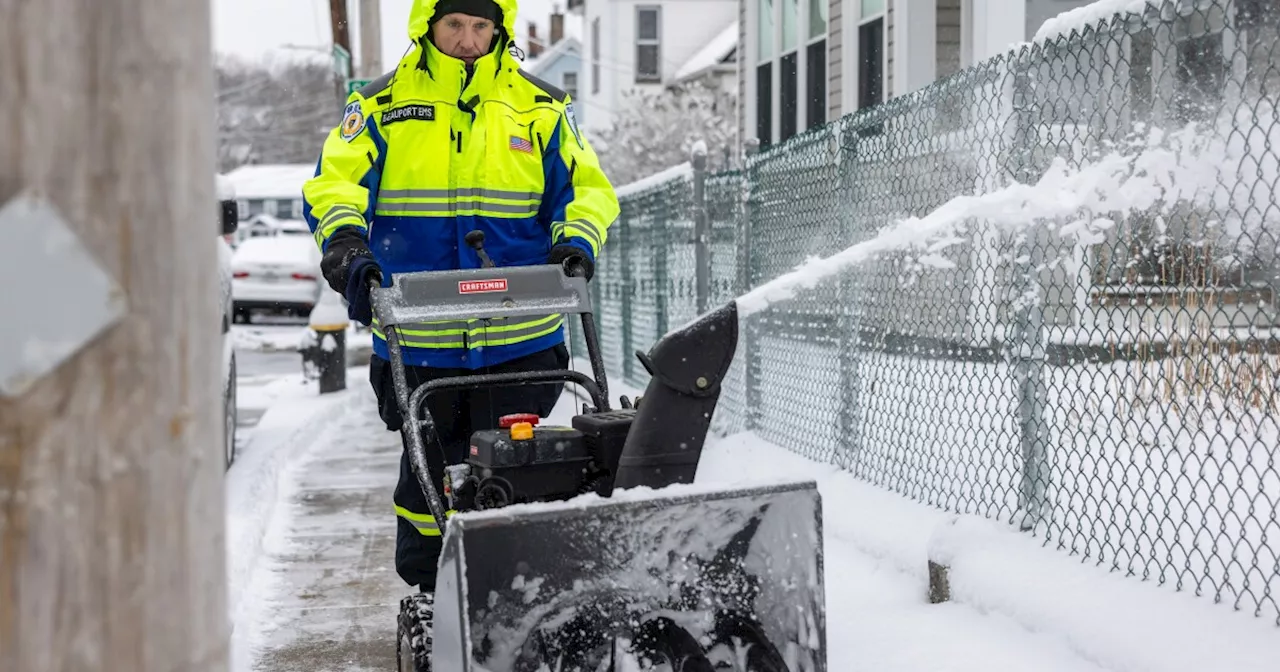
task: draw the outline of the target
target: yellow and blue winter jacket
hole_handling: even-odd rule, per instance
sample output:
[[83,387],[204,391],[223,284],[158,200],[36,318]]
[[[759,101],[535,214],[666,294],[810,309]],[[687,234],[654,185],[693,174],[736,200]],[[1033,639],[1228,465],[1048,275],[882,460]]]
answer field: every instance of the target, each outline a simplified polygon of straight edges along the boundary
[[[568,94],[524,72],[507,49],[515,32],[516,0],[497,0],[505,35],[491,52],[475,61],[470,76],[464,62],[441,53],[426,37],[437,0],[414,0],[408,30],[415,45],[393,70],[350,96],[340,125],[325,139],[315,176],[304,185],[305,216],[322,251],[335,231],[351,227],[363,232],[389,286],[391,273],[480,267],[480,260],[463,239],[472,229],[485,232],[485,250],[498,266],[545,264],[553,244],[568,243],[581,248],[593,261],[606,242],[608,228],[619,213],[618,200],[592,148],[577,125]],[[424,323],[400,328],[406,365],[479,369],[549,348],[563,341],[563,315],[503,319]],[[388,358],[384,335],[374,322],[374,352]]]

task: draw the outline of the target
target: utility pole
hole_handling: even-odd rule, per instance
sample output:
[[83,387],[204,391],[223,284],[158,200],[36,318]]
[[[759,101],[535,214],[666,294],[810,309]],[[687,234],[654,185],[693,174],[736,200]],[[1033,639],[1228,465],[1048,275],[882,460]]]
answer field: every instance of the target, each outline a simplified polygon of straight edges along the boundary
[[382,74],[381,57],[382,44],[381,37],[380,4],[381,0],[360,0],[360,73],[363,78],[370,79],[376,78]]
[[[349,33],[349,18],[347,10],[347,0],[330,0],[331,36],[334,45],[342,47],[350,57],[351,47]],[[347,98],[346,85],[346,78],[351,76],[353,72],[350,71],[335,75],[336,83],[336,90],[340,108],[344,106]]]
[[220,362],[217,296],[214,103],[209,0],[40,0],[0,0],[0,97],[39,113],[13,114],[0,138],[0,237],[11,246],[0,275],[0,670],[31,672],[153,672],[226,670],[228,664]]
[[330,0],[332,40],[334,44],[342,46],[349,54],[351,51],[351,47],[349,35],[349,19],[347,11],[347,0]]

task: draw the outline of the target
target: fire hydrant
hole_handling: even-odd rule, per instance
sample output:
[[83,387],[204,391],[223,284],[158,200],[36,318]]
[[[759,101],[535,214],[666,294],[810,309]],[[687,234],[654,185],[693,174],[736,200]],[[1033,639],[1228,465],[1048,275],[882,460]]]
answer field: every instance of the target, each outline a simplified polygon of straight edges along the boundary
[[304,335],[299,348],[303,361],[304,374],[308,379],[319,379],[319,393],[324,394],[346,389],[346,333],[349,323],[345,306],[337,293],[324,289],[309,317],[309,329]]

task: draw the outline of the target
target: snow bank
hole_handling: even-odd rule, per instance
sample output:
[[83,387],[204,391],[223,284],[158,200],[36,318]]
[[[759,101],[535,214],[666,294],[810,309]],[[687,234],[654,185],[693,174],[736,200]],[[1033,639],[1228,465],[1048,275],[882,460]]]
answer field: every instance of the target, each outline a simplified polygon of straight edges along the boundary
[[[1082,563],[1037,539],[975,516],[955,516],[873,487],[830,465],[815,463],[749,434],[737,434],[711,444],[698,471],[698,481],[725,487],[811,478],[817,481],[823,498],[830,660],[832,670],[983,669],[1061,669],[1073,658],[1113,671],[1172,672],[1228,669],[1237,672],[1272,670],[1280,656],[1280,637],[1271,623],[1185,593],[1178,593]],[[846,545],[915,581],[917,616],[892,623],[899,613],[857,614],[882,630],[873,641],[836,615],[849,609],[842,584],[851,576],[840,547]],[[959,625],[996,641],[975,638],[964,644],[948,641],[953,633],[909,630],[917,618],[943,618],[960,608],[967,612]],[[926,604],[927,559],[948,563],[952,602],[936,605]],[[1005,666],[995,661],[1028,646],[1043,646],[1060,653],[1056,659],[1035,660],[1030,667]],[[866,664],[888,657],[900,664]],[[892,647],[915,647],[909,657]],[[956,663],[969,655],[977,660]]]
[[1280,636],[1272,623],[1185,593],[1173,593],[1127,576],[1087,565],[1050,547],[1042,547],[1037,540],[977,517],[960,517],[937,529],[931,540],[931,556],[950,565],[952,599],[973,605],[980,610],[1004,613],[1033,630],[1060,632],[1075,650],[1116,670],[1168,671],[1229,670],[1236,672],[1273,670],[1280,657]]
[[1099,0],[1096,2],[1069,10],[1045,21],[1033,37],[1033,42],[1043,42],[1053,40],[1061,36],[1069,36],[1072,30],[1082,31],[1086,26],[1095,26],[1101,21],[1108,21],[1117,14],[1137,13],[1143,11],[1149,5],[1158,4],[1153,0]]
[[349,375],[352,385],[347,391],[321,396],[315,381],[305,381],[301,375],[284,376],[262,387],[241,390],[239,394],[241,412],[258,408],[266,409],[258,424],[252,429],[248,443],[241,448],[226,478],[227,534],[229,588],[229,610],[233,624],[242,621],[238,616],[244,607],[246,585],[261,554],[266,530],[276,505],[282,470],[305,447],[328,433],[354,407],[351,395],[368,388],[359,381],[367,379],[367,369],[352,369]]

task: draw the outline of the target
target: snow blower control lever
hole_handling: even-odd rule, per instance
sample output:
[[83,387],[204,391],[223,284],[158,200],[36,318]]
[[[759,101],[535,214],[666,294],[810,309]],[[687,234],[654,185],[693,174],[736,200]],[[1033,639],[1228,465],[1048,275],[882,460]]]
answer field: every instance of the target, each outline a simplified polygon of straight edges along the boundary
[[465,242],[476,252],[484,268],[492,268],[496,266],[483,248],[485,236],[483,231],[473,230],[468,233],[464,238]]

